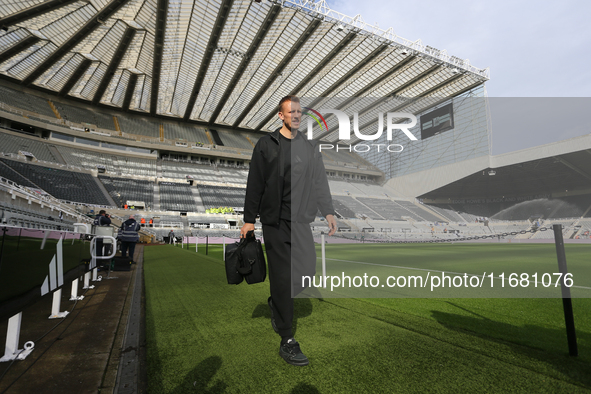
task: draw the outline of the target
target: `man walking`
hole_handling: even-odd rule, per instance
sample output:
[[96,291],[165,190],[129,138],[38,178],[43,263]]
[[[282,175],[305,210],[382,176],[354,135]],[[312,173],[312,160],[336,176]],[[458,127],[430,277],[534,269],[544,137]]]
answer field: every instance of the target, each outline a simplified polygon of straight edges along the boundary
[[[118,235],[118,238],[121,242],[121,257],[129,257],[132,261],[134,257],[135,248],[136,244],[139,240],[139,236],[140,224],[138,224],[133,215],[129,215],[129,219],[122,223],[121,228]],[[127,255],[128,249],[129,251],[129,255]]]
[[278,117],[284,122],[281,128],[259,139],[254,149],[251,161],[247,184],[244,213],[244,225],[241,229],[241,237],[245,237],[248,231],[254,230],[254,224],[258,214],[262,223],[269,270],[270,290],[271,296],[267,299],[271,312],[272,327],[281,337],[279,354],[289,364],[301,366],[308,365],[309,361],[302,352],[298,343],[293,337],[292,327],[294,308],[293,298],[303,290],[302,276],[314,276],[316,266],[316,255],[310,223],[314,221],[318,209],[325,216],[330,230],[328,235],[333,235],[336,230],[336,224],[330,191],[321,154],[316,141],[307,140],[304,135],[298,132],[302,113],[299,99],[295,96],[286,96],[280,101]]

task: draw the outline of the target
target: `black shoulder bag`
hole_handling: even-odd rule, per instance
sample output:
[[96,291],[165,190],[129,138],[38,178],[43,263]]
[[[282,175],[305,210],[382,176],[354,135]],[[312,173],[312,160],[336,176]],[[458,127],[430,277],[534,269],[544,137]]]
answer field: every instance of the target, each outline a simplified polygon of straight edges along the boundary
[[248,284],[264,282],[266,278],[266,264],[260,240],[257,240],[253,231],[249,231],[246,236],[239,241],[227,246],[225,254],[225,265],[228,284],[240,284],[245,279]]

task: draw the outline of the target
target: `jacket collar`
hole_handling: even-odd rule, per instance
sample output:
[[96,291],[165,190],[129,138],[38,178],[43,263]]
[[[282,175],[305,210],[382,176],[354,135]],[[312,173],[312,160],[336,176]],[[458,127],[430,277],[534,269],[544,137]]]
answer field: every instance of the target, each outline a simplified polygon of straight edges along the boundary
[[[281,128],[277,128],[274,132],[270,133],[271,138],[277,143],[279,143],[280,136],[280,132]],[[312,145],[312,141],[311,141],[304,137],[305,140],[311,145]],[[303,133],[300,131],[298,131],[299,134]]]
[[279,143],[279,136],[281,128],[277,128],[275,131],[270,134],[271,138],[277,143]]

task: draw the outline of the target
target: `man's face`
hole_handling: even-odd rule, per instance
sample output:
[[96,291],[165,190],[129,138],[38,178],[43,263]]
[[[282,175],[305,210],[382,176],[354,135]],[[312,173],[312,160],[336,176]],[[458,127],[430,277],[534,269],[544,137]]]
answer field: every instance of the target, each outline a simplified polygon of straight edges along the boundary
[[279,116],[289,130],[297,130],[299,127],[302,113],[300,103],[291,101],[283,103]]

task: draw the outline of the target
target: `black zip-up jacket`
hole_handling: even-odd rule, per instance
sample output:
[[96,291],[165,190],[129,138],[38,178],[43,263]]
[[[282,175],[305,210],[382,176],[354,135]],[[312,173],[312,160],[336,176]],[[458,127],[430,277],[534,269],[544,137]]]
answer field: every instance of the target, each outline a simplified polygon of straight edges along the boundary
[[[252,155],[248,177],[244,209],[244,223],[255,223],[257,213],[260,217],[261,223],[267,225],[277,225],[280,221],[280,211],[283,194],[284,174],[284,160],[280,146],[280,128],[273,132],[260,138],[255,147]],[[305,177],[306,188],[303,192],[305,203],[295,219],[302,223],[312,223],[319,209],[323,216],[334,214],[334,210],[328,182],[321,154],[316,141],[306,139],[309,152],[308,157],[312,157],[314,162],[309,165]]]

